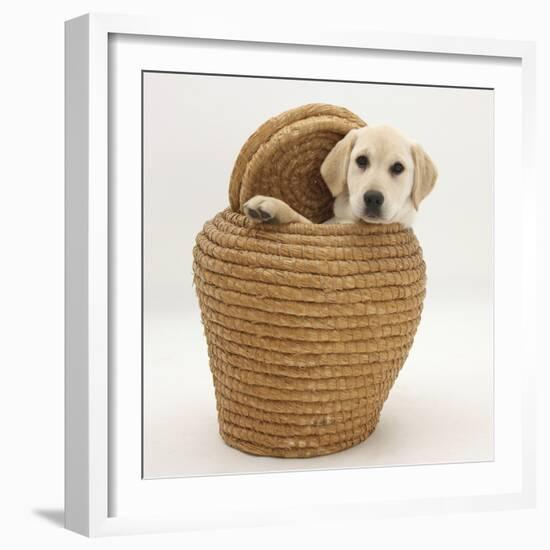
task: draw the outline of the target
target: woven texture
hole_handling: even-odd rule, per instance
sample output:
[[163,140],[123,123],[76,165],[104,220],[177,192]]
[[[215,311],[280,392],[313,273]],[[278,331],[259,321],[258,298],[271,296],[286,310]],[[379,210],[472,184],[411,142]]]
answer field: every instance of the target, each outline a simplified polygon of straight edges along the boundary
[[229,193],[230,207],[237,212],[245,202],[256,195],[267,195],[283,200],[299,213],[316,223],[320,223],[332,217],[333,198],[320,174],[320,166],[330,150],[352,129],[364,126],[365,122],[345,108],[323,104],[309,104],[285,112],[266,121],[245,143],[235,163],[230,182]]
[[[197,238],[194,250],[194,278],[204,325],[217,403],[220,434],[227,444],[252,454],[280,457],[308,457],[328,454],[348,448],[366,439],[376,426],[382,407],[411,347],[420,318],[425,290],[425,266],[419,244],[413,232],[396,224],[386,225],[370,224],[322,225],[314,224],[256,225],[237,211],[249,195],[245,193],[238,201],[206,224]],[[296,187],[300,182],[281,179],[277,184],[280,190],[287,185]],[[264,127],[263,140],[269,141],[270,135]]]

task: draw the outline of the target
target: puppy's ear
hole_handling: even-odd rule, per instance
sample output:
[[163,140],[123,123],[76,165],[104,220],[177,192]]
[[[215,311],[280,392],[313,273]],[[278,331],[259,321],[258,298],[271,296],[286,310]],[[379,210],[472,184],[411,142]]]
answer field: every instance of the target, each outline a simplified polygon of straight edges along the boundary
[[411,195],[414,207],[418,210],[420,202],[431,192],[436,182],[438,176],[436,167],[431,159],[421,146],[417,144],[412,144],[412,154],[415,166],[414,173],[414,181]]
[[351,151],[355,143],[357,136],[357,131],[354,129],[347,133],[345,137],[339,141],[329,153],[323,162],[320,169],[323,178],[334,198],[343,192],[346,184],[349,162]]

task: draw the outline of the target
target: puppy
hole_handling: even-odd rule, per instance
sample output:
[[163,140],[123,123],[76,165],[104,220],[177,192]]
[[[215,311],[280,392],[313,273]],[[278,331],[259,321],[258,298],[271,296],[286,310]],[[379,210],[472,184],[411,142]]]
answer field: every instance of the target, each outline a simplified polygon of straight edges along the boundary
[[[387,224],[397,222],[408,228],[412,225],[421,201],[433,190],[437,177],[437,170],[431,159],[421,146],[411,141],[395,129],[387,126],[367,126],[351,131],[335,145],[321,165],[321,174],[330,191],[335,198],[333,210],[334,216],[323,223],[353,223],[361,221]],[[256,195],[244,204],[244,212],[252,221],[260,223],[313,223],[281,200],[271,197]]]

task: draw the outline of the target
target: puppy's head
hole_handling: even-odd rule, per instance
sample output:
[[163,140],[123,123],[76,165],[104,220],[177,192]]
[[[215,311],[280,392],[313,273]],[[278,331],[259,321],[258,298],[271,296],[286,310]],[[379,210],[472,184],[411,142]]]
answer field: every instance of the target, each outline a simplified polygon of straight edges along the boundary
[[413,143],[394,129],[387,126],[368,126],[360,129],[352,130],[332,149],[321,166],[321,174],[334,197],[345,193],[349,193],[349,203],[354,216],[373,223],[390,223],[395,222],[408,223],[421,202],[431,191],[437,178],[437,171],[431,159],[420,145]]

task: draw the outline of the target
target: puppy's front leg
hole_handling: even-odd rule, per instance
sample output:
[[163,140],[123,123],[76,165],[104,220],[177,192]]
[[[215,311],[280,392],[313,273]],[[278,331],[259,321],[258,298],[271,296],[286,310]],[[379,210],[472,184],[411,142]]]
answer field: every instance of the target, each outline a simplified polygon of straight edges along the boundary
[[309,220],[301,215],[284,202],[276,198],[256,195],[243,205],[243,210],[246,216],[253,221],[259,223],[263,223],[280,224],[296,222],[303,223],[313,223]]

